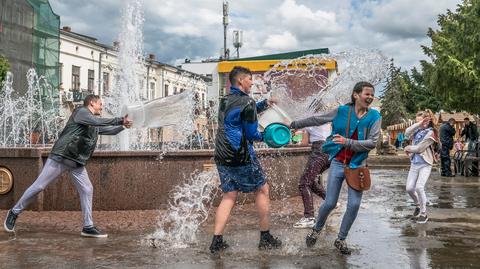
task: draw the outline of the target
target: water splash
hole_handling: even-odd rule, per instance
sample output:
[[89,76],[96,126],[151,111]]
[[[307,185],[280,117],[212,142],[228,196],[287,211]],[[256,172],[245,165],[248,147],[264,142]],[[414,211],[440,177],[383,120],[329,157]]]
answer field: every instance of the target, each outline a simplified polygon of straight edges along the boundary
[[[339,53],[315,55],[308,55],[293,60],[283,61],[277,64],[265,73],[264,77],[271,94],[279,99],[279,106],[289,114],[294,119],[303,118],[322,111],[326,111],[349,101],[353,87],[358,81],[367,81],[376,86],[385,79],[389,61],[379,50],[372,50],[356,49]],[[330,61],[335,61],[338,68],[335,73],[329,72],[321,64]]]
[[160,217],[157,225],[158,227],[156,231],[143,240],[145,244],[163,249],[180,248],[185,248],[197,241],[196,234],[200,226],[208,217],[213,198],[218,190],[218,174],[214,171],[204,171],[191,174],[185,183],[176,186],[171,193],[171,200],[168,211]]
[[[112,116],[116,116],[120,114],[122,107],[131,104],[140,102],[147,99],[145,88],[139,83],[145,72],[145,65],[143,49],[143,30],[144,17],[142,5],[142,1],[138,0],[127,0],[122,11],[121,27],[121,31],[119,35],[119,50],[118,55],[119,67],[114,78],[114,87],[109,95],[105,100],[105,110],[109,112]],[[127,150],[133,148],[138,148],[139,144],[147,140],[148,132],[144,130],[126,130],[113,139],[111,147],[113,149]]]
[[27,73],[28,88],[24,96],[17,95],[13,87],[13,74],[9,72],[2,86],[2,90],[0,94],[0,146],[5,147],[30,147],[35,144],[39,144],[44,145],[53,143],[58,137],[60,128],[63,124],[63,118],[59,117],[58,100],[58,94],[43,76],[38,77],[33,67]]

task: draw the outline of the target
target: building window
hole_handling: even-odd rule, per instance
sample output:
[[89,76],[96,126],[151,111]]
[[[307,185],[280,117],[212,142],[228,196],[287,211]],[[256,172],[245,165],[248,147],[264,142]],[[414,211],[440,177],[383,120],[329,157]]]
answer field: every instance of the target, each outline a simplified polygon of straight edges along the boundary
[[72,66],[72,87],[70,87],[74,90],[80,90],[80,67],[76,66]]
[[103,72],[103,76],[102,78],[103,86],[102,84],[103,90],[103,95],[108,95],[109,91],[109,73],[105,72]]
[[150,82],[150,99],[155,99],[155,84],[154,82]]
[[176,95],[177,93],[177,87],[173,87],[173,94]]
[[165,86],[164,93],[164,97],[167,97],[169,93],[168,94],[169,89],[169,85],[167,83]]
[[89,69],[88,72],[88,91],[91,93],[93,93],[94,89],[94,70]]

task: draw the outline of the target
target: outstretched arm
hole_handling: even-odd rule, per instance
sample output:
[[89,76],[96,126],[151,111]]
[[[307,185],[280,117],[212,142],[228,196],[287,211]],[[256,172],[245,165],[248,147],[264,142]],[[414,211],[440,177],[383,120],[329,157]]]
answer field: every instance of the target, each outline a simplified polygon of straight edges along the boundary
[[300,129],[305,127],[314,126],[319,126],[326,123],[330,122],[334,119],[337,114],[338,110],[338,108],[335,109],[330,111],[324,114],[315,115],[311,117],[305,119],[294,121],[293,120],[289,128],[296,129]]
[[124,126],[100,126],[99,129],[99,134],[102,135],[115,135],[119,133],[124,130]]
[[123,125],[124,121],[124,117],[106,118],[102,118],[94,116],[87,108],[81,108],[75,114],[73,119],[75,123],[92,126],[114,126]]

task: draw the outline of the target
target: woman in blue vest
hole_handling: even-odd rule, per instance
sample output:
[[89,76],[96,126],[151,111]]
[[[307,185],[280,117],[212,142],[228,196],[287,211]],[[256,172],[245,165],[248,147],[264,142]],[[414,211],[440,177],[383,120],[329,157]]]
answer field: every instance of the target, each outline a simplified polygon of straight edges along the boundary
[[[332,124],[332,134],[327,138],[327,142],[323,146],[323,151],[328,154],[331,162],[325,201],[320,208],[315,226],[312,231],[307,235],[306,242],[307,246],[311,247],[315,244],[319,233],[326,223],[327,218],[330,213],[336,206],[341,188],[345,179],[344,170],[344,166],[347,165],[351,168],[356,168],[365,166],[369,151],[375,148],[377,142],[380,136],[381,126],[381,117],[379,112],[368,108],[374,99],[374,89],[373,85],[367,82],[358,82],[354,87],[351,97],[351,103],[343,105],[325,114],[313,116],[302,120],[294,121],[290,124],[292,129],[298,129],[310,126],[316,126],[331,122]],[[338,237],[333,244],[343,254],[351,254],[351,250],[347,246],[345,240],[352,225],[356,217],[360,206],[362,195],[362,191],[358,191],[348,186],[348,195],[347,208],[343,217]],[[347,122],[350,122],[349,134],[346,134],[347,128]],[[347,120],[350,113],[350,121]]]

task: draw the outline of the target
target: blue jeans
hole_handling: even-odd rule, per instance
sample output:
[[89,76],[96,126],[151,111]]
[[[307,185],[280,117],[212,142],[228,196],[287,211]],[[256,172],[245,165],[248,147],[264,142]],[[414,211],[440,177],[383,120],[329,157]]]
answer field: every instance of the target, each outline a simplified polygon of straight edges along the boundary
[[[326,196],[324,203],[320,207],[315,227],[313,228],[317,231],[320,231],[324,226],[329,214],[336,206],[342,185],[345,179],[344,172],[344,164],[335,159],[331,163],[328,178],[328,182]],[[347,236],[350,229],[357,215],[361,202],[363,191],[357,191],[349,187],[348,188],[348,199],[346,212],[343,217],[338,237],[339,239],[344,240]]]

